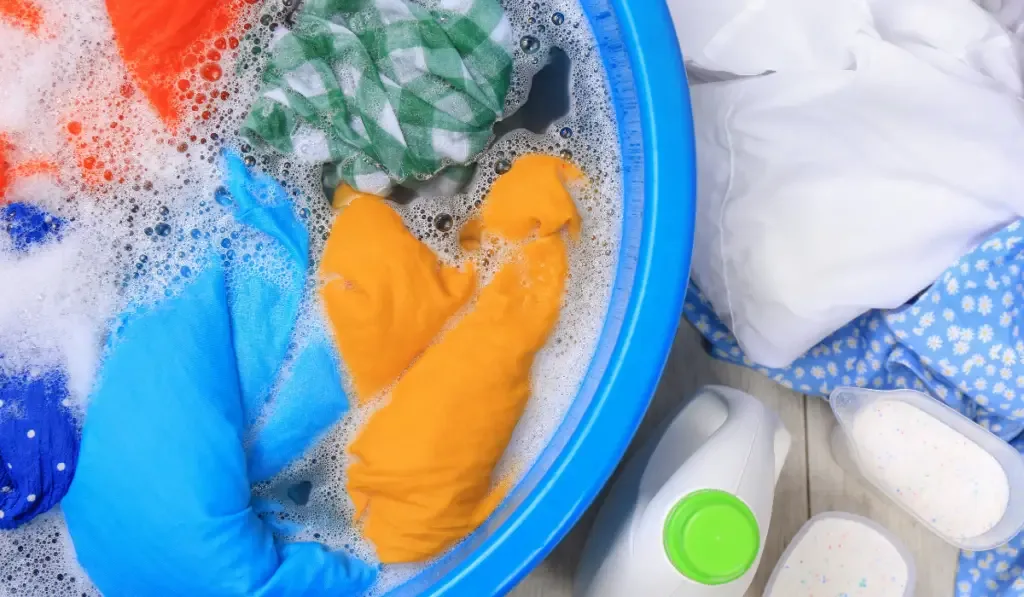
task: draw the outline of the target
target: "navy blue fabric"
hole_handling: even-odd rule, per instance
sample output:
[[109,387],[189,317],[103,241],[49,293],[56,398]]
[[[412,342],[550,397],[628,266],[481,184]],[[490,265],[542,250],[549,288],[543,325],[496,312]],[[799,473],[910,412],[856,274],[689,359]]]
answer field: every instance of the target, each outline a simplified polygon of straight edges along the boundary
[[[68,393],[65,374],[54,370],[38,372],[10,371],[4,366],[2,352],[4,347],[0,346],[0,529],[12,529],[31,520],[55,506],[67,492],[72,480],[78,457],[79,437],[76,421],[66,404]],[[63,222],[36,207],[25,204],[11,204],[0,210],[0,230],[8,234],[16,251],[25,252],[34,245],[58,238]]]

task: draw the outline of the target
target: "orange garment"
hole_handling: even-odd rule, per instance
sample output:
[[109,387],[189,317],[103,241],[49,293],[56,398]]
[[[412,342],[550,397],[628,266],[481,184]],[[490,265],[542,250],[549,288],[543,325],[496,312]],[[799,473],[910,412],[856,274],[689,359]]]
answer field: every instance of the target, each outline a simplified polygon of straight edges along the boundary
[[34,3],[28,0],[0,0],[0,19],[8,22],[14,25],[25,29],[31,33],[37,34],[42,26],[43,22],[43,14],[40,8]]
[[138,85],[167,125],[175,125],[180,117],[179,105],[183,103],[178,97],[191,86],[188,75],[189,70],[206,61],[199,71],[206,80],[220,79],[221,72],[217,62],[221,57],[219,49],[225,49],[223,45],[214,46],[215,38],[225,34],[239,18],[240,8],[238,0],[105,0],[120,52]]
[[[217,114],[219,102],[228,98],[230,93],[215,86],[223,74],[220,62],[226,54],[239,46],[239,39],[227,33],[237,26],[250,28],[239,23],[245,4],[256,4],[257,0],[105,0],[119,51],[134,81],[94,81],[67,102],[69,109],[62,117],[70,153],[48,155],[0,173],[0,197],[13,178],[41,173],[58,174],[74,163],[80,172],[82,181],[93,187],[114,182],[122,183],[137,171],[135,136],[161,133],[123,113],[123,106],[145,96],[173,135],[182,132],[182,138],[174,140],[180,151],[188,151],[189,130],[185,119],[210,120]],[[38,35],[44,26],[44,12],[31,0],[0,0],[0,19]]]
[[[8,187],[16,178],[43,173],[55,172],[56,168],[50,163],[40,160],[35,160],[15,166],[11,163],[9,155],[14,148],[4,135],[0,134],[0,203],[4,203],[4,196]],[[39,6],[28,0],[0,0],[0,20],[23,29],[33,34],[38,34],[43,24],[43,14]]]
[[354,459],[348,470],[348,489],[366,537],[374,543],[382,563],[426,561],[462,539],[484,520],[503,497],[504,489],[491,490],[492,476],[530,397],[530,375],[535,356],[547,341],[558,320],[568,271],[567,249],[560,230],[579,231],[580,219],[565,184],[582,173],[560,160],[539,155],[523,157],[492,187],[481,219],[463,238],[497,230],[510,240],[524,240],[535,233],[482,290],[471,311],[422,354],[398,382],[387,405],[372,416],[350,448]]
[[321,292],[341,353],[346,363],[359,400],[368,400],[392,383],[430,343],[448,319],[468,301],[474,289],[476,277],[470,265],[462,270],[441,264],[428,247],[414,238],[406,229],[399,215],[381,199],[372,195],[353,193],[333,226],[320,266],[320,276],[324,283]]
[[15,148],[4,135],[0,133],[0,204],[4,203],[4,197],[9,186],[17,179],[42,174],[57,175],[58,169],[53,163],[40,159],[35,159],[14,165],[10,161],[9,155]]
[[577,238],[580,231],[581,221],[572,198],[566,189],[567,185],[581,181],[584,175],[576,166],[560,158],[545,155],[531,154],[517,159],[511,169],[494,183],[482,209],[482,229],[510,240],[524,240],[531,235],[546,236],[554,234],[563,228],[567,228],[572,238]]
[[10,184],[10,175],[9,173],[11,166],[7,160],[7,147],[2,137],[0,137],[0,202],[2,202],[4,196],[8,185]]

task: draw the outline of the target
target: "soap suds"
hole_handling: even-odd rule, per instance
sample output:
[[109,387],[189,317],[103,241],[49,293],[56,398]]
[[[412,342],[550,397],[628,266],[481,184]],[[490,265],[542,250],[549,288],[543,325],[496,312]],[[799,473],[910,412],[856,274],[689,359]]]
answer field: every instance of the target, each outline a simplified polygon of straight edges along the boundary
[[814,521],[790,549],[784,561],[779,564],[769,591],[764,597],[819,597],[827,595],[850,597],[904,597],[909,578],[909,570],[900,552],[890,541],[876,530],[857,521],[848,518],[827,516]]
[[1004,515],[1009,501],[1009,485],[1006,473],[995,458],[974,442],[925,412],[903,401],[878,399],[858,413],[854,421],[851,437],[861,465],[870,476],[905,506],[945,535],[957,541],[981,535],[994,527]]
[[64,237],[61,242],[51,242],[22,255],[0,248],[0,337],[0,345],[4,351],[0,356],[0,372],[10,375],[26,372],[36,376],[49,369],[62,369],[68,373],[70,395],[78,404],[84,403],[92,384],[92,377],[98,361],[107,319],[115,314],[116,303],[108,286],[113,283],[109,276],[95,276],[96,270],[90,262],[95,258],[89,242],[80,231]]

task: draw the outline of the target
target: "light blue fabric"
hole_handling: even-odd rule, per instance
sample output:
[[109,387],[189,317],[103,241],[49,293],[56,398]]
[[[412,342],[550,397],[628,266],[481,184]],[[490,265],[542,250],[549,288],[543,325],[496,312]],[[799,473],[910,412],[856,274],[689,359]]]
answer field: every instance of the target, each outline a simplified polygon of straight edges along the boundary
[[[1021,307],[1024,303],[1024,228],[1020,219],[999,231],[948,268],[936,282],[908,304],[893,310],[868,312],[833,334],[787,368],[761,368],[744,356],[738,344],[697,287],[691,284],[685,304],[685,315],[711,343],[711,353],[718,358],[757,369],[787,387],[805,393],[827,396],[836,386],[851,385],[881,389],[912,388],[931,393],[1024,452],[1024,339],[1021,334]],[[1024,595],[1024,533],[1004,547],[985,552],[962,552],[954,594],[958,597],[985,597]]]
[[[274,474],[296,457],[347,409],[335,359],[326,340],[317,337],[290,348],[303,294],[308,247],[305,230],[295,218],[282,190],[269,178],[250,176],[236,156],[227,156],[227,182],[237,219],[264,235],[282,259],[270,278],[253,265],[212,258],[178,295],[125,316],[108,349],[86,415],[77,475],[62,505],[77,557],[97,587],[108,597],[165,596],[360,596],[374,581],[377,570],[344,553],[330,552],[317,543],[284,543],[274,538],[279,525],[261,520],[259,513],[280,510],[273,504],[252,500],[251,483]],[[267,422],[253,428],[262,413]]]

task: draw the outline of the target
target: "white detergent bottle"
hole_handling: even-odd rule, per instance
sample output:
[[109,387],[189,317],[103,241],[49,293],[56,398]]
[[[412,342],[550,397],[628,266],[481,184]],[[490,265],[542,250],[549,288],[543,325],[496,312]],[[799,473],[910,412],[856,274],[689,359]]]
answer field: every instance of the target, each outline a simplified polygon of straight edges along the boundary
[[756,571],[768,530],[776,484],[792,440],[776,414],[752,396],[738,390],[720,386],[704,386],[629,462],[606,498],[585,547],[574,583],[574,597],[743,597]]

